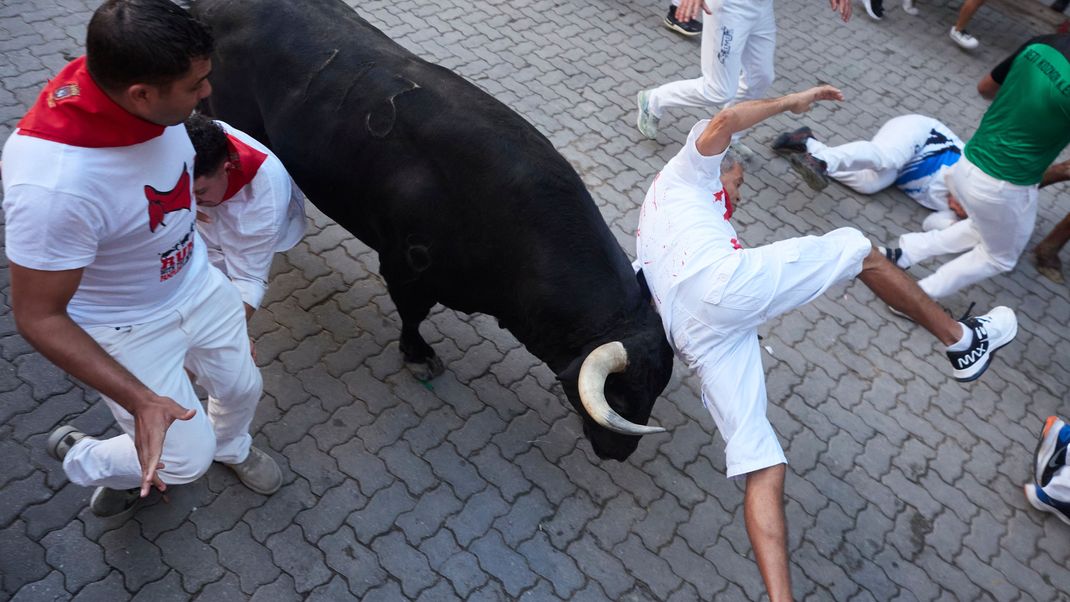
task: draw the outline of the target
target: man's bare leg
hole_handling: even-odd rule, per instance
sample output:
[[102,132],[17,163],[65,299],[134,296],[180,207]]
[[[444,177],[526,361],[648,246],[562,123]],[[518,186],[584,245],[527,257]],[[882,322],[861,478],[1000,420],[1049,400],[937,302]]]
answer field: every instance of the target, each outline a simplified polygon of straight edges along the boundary
[[785,464],[779,464],[774,466],[747,473],[744,505],[745,525],[771,602],[787,601],[792,599],[787,550],[787,528],[784,510],[784,494]]
[[966,0],[960,9],[955,27],[959,31],[963,31],[971,20],[973,16],[980,6],[984,4],[986,0]]
[[1035,248],[1033,252],[1034,262],[1039,273],[1055,282],[1060,283],[1064,281],[1061,261],[1057,255],[1070,239],[1070,214],[1067,214]]
[[960,340],[964,333],[963,326],[949,315],[919,287],[917,283],[902,270],[887,260],[881,252],[874,247],[863,262],[863,268],[859,277],[880,299],[895,309],[908,316],[931,333],[946,346],[951,346]]

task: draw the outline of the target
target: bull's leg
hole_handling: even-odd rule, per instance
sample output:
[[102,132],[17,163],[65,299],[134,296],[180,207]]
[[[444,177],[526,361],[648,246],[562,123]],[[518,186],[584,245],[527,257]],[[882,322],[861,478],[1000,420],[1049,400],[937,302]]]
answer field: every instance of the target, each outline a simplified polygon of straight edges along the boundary
[[404,286],[388,285],[388,290],[400,314],[402,325],[399,347],[407,368],[418,380],[427,381],[442,374],[445,366],[433,349],[423,338],[419,331],[419,326],[427,316],[434,302],[431,298]]

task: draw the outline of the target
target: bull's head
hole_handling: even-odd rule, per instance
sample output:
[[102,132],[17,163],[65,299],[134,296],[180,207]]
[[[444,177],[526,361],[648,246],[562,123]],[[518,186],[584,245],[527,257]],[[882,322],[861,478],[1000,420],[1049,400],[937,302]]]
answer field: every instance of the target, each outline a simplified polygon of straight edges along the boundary
[[644,328],[620,340],[599,345],[558,375],[569,399],[583,417],[585,434],[590,441],[594,452],[602,459],[624,460],[637,448],[641,435],[664,432],[664,428],[646,425],[654,403],[669,381],[672,368],[672,352],[666,340],[658,317],[651,307],[647,304]]

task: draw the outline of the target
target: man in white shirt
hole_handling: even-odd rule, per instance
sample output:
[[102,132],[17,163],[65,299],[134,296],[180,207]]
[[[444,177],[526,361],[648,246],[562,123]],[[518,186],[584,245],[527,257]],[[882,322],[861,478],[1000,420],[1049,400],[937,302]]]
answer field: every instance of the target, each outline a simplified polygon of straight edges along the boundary
[[[10,262],[11,302],[18,330],[38,351],[68,373],[99,391],[124,433],[102,441],[63,425],[48,438],[48,453],[60,460],[69,479],[76,484],[96,487],[89,506],[99,516],[123,515],[154,486],[160,490],[200,478],[215,459],[232,467],[245,485],[260,493],[271,493],[281,485],[281,471],[269,455],[252,447],[248,430],[262,392],[262,379],[251,357],[239,293],[218,270],[208,264],[204,245],[196,231],[192,195],[193,149],[182,123],[210,90],[212,38],[206,28],[169,0],[108,0],[95,11],[86,33],[87,56],[71,62],[50,81],[4,146],[3,173],[6,250]],[[191,365],[215,401],[204,411],[183,366]]]
[[950,192],[945,181],[946,172],[961,158],[963,143],[946,125],[931,117],[913,114],[892,118],[881,127],[871,140],[861,140],[830,147],[815,138],[809,126],[779,135],[772,144],[773,150],[790,161],[793,168],[812,189],[821,190],[826,186],[830,177],[862,194],[873,194],[894,184],[915,202],[935,212],[927,217],[923,226],[925,230],[942,229],[966,217],[966,213]]
[[268,279],[274,253],[292,249],[303,237],[306,225],[303,196],[277,157],[255,139],[221,121],[214,121],[201,114],[195,114],[186,120],[186,128],[196,153],[193,188],[198,208],[198,229],[207,246],[209,261],[229,277],[240,292],[248,320],[258,307],[268,287]]
[[811,301],[833,285],[857,277],[887,303],[910,316],[946,345],[956,381],[976,380],[987,367],[994,350],[1012,341],[1017,331],[1016,317],[1011,309],[999,306],[989,314],[956,322],[854,228],[841,228],[824,235],[789,239],[745,250],[730,221],[743,179],[742,165],[730,159],[723,164],[733,134],[787,110],[802,114],[817,100],[842,100],[840,91],[827,85],[783,97],[739,103],[694,126],[683,148],[656,177],[642,206],[637,235],[637,262],[650,288],[669,340],[679,356],[698,372],[702,380],[702,398],[726,443],[727,476],[747,478],[743,516],[771,601],[791,600],[783,496],[786,457],[766,416],[766,394],[757,329],[763,322]]

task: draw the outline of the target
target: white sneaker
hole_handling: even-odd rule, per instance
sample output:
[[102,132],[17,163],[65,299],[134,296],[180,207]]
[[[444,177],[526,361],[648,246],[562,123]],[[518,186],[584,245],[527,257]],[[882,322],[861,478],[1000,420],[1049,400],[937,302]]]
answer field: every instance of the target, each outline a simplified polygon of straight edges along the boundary
[[638,107],[637,126],[642,135],[649,139],[656,139],[657,130],[659,122],[659,118],[654,115],[650,110],[649,105],[650,90],[643,90],[638,93],[637,102]]
[[1017,321],[1014,311],[1008,307],[998,306],[985,315],[966,318],[960,322],[964,328],[972,331],[973,339],[968,348],[961,351],[947,351],[947,355],[952,365],[954,379],[960,382],[970,382],[980,377],[988,367],[996,350],[1006,345],[1014,339],[1018,329]]
[[902,0],[902,8],[905,13],[912,16],[916,16],[920,13],[914,4],[914,0]]
[[921,225],[924,231],[942,230],[960,221],[960,218],[951,210],[944,210],[942,211],[936,211],[927,216]]
[[979,45],[979,41],[965,30],[959,31],[953,26],[952,26],[949,34],[952,40],[962,48],[970,50],[977,48]]
[[872,20],[879,21],[884,17],[883,5],[883,0],[862,0],[862,3],[867,13]]

